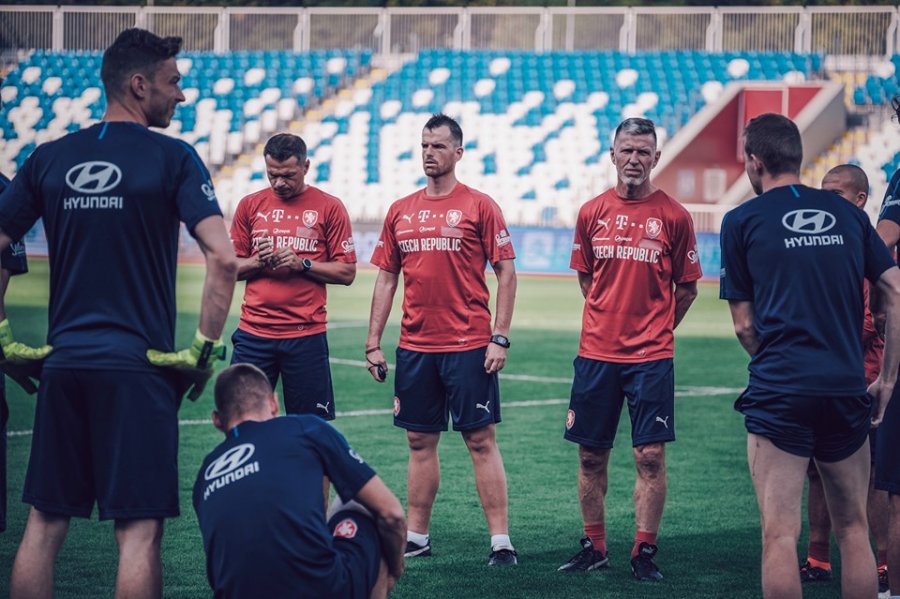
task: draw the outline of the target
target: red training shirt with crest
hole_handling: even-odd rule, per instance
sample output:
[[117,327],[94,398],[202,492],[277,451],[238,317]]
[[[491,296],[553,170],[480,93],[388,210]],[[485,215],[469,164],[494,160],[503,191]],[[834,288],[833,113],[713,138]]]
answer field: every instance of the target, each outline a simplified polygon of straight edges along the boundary
[[[258,240],[266,236],[272,240],[274,251],[290,246],[300,258],[308,258],[315,262],[333,261],[355,263],[356,256],[349,216],[341,200],[309,185],[302,193],[288,200],[280,199],[270,188],[245,196],[237,207],[231,227],[231,238],[238,258],[246,258],[256,254]],[[302,274],[283,267],[276,269],[267,268],[246,281],[239,328],[254,335],[269,338],[296,338],[325,332],[326,326],[326,285]]]
[[403,312],[399,345],[405,349],[424,352],[454,352],[484,347],[489,343],[492,330],[488,290],[485,277],[486,264],[516,258],[510,236],[499,206],[490,197],[458,182],[453,190],[446,196],[427,196],[424,189],[394,202],[387,213],[381,235],[371,260],[372,264],[391,273],[402,273],[404,286]]
[[691,217],[681,204],[659,189],[639,200],[627,200],[620,197],[613,188],[584,204],[578,214],[570,268],[592,276],[592,282],[585,301],[580,345],[578,355],[590,359],[621,363],[638,363],[674,357],[674,285],[696,281],[702,276]]

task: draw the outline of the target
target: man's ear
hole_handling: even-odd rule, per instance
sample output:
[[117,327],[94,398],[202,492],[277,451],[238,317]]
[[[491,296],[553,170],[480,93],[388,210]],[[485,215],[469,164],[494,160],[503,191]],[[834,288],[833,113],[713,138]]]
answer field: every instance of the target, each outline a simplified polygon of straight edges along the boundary
[[268,401],[268,408],[273,418],[274,417],[278,416],[279,410],[279,404],[277,392],[273,392]]
[[130,93],[137,99],[142,100],[148,96],[149,81],[142,73],[135,73],[130,76],[128,84]]
[[211,414],[211,418],[215,428],[223,432],[223,433],[227,433],[225,428],[226,424],[222,419],[218,411],[213,410]]

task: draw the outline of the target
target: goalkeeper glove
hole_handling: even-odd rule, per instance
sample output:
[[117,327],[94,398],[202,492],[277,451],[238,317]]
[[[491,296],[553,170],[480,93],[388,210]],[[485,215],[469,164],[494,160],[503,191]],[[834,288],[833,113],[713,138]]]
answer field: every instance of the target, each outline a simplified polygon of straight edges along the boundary
[[218,360],[224,360],[226,356],[225,346],[220,339],[213,340],[206,337],[197,329],[191,347],[175,352],[163,352],[151,349],[147,350],[146,355],[152,365],[171,369],[183,379],[190,390],[187,396],[191,401],[195,401],[202,393],[213,372],[213,361]]
[[3,319],[0,323],[0,370],[6,374],[22,387],[27,393],[32,394],[37,391],[37,387],[33,379],[39,380],[44,359],[51,351],[53,347],[46,345],[36,348],[28,346],[14,339],[8,319]]

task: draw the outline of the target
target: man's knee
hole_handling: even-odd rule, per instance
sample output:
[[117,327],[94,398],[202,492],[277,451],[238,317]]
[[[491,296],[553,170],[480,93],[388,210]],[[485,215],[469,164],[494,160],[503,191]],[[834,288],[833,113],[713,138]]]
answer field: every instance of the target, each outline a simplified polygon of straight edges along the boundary
[[159,551],[163,535],[164,523],[163,519],[142,519],[138,520],[120,519],[115,521],[115,535],[121,551],[132,550],[138,551],[145,550],[152,550]]
[[658,478],[664,473],[665,465],[665,458],[664,445],[660,443],[646,445],[636,446],[634,452],[635,465],[640,475],[644,478],[653,479]]
[[580,446],[579,451],[579,460],[581,471],[590,476],[601,476],[606,474],[610,449],[599,449]]
[[428,433],[413,431],[408,431],[407,433],[408,445],[411,452],[434,452],[437,446],[439,438],[439,433]]
[[467,446],[470,452],[474,454],[488,454],[496,448],[496,443],[495,430],[493,424],[485,427],[471,431],[464,431],[462,435]]

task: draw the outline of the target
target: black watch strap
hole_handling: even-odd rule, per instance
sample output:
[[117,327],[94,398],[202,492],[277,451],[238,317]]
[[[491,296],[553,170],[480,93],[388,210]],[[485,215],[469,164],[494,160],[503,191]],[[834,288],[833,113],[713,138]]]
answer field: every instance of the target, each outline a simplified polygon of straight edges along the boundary
[[506,336],[497,334],[498,335],[492,335],[489,342],[502,346],[500,347],[509,348],[511,344],[509,339]]

